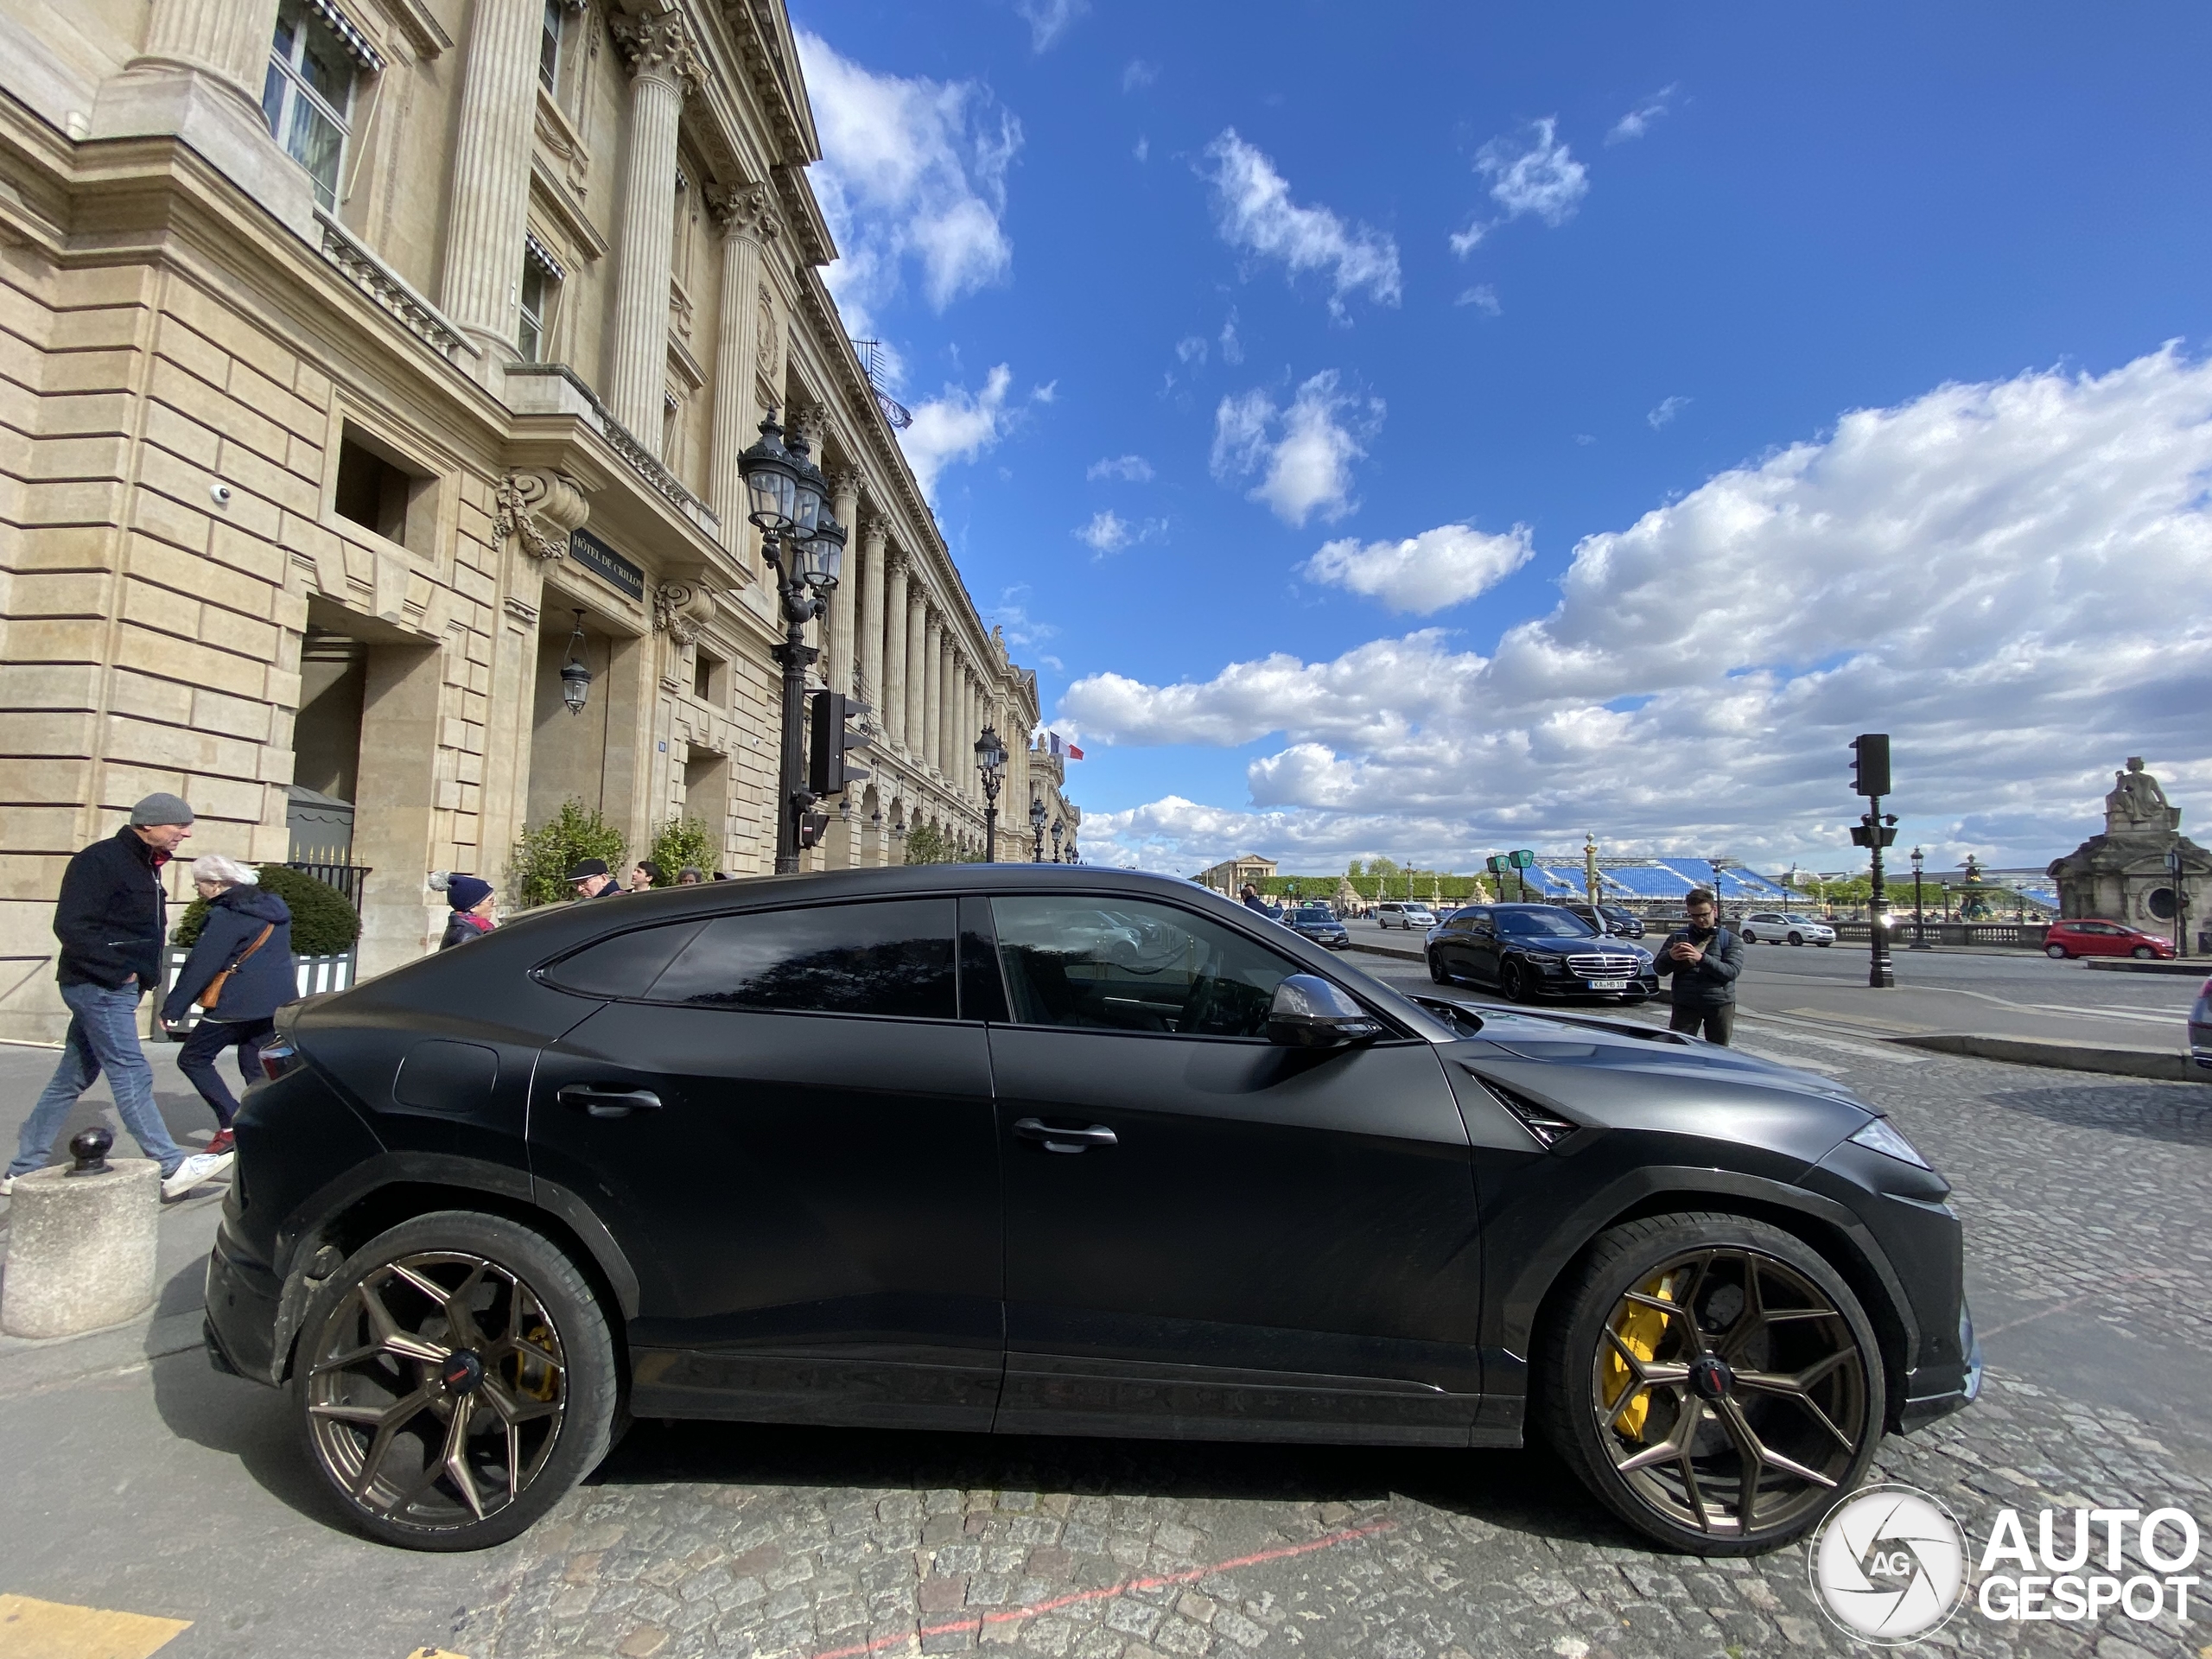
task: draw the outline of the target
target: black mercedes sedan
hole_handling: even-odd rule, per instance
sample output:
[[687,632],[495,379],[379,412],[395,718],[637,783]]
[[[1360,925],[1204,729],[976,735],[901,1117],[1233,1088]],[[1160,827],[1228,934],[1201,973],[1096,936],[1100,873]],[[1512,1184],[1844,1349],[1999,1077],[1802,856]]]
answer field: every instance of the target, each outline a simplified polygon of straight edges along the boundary
[[207,1346],[215,1366],[287,1390],[303,1447],[341,1512],[372,1537],[419,1549],[473,1549],[518,1535],[598,1464],[633,1416],[1064,1434],[1486,1447],[1544,1434],[1599,1500],[1651,1539],[1694,1553],[1745,1554],[1798,1538],[1864,1476],[1885,1432],[1905,1432],[1972,1401],[1980,1378],[1947,1184],[1882,1116],[1834,1084],[1668,1033],[1402,996],[1258,916],[1183,882],[1079,866],[934,865],[697,886],[540,912],[467,944],[289,1010],[235,1128],[240,1159],[209,1267]]
[[1496,988],[1511,1001],[1529,1001],[1544,997],[1601,998],[1615,1001],[1637,1002],[1656,994],[1658,983],[1651,954],[1640,945],[1615,940],[1565,906],[1516,903],[1472,906],[1455,912],[1427,935],[1425,954],[1431,979],[1441,985],[1460,981]]
[[1329,949],[1340,950],[1349,949],[1351,942],[1348,930],[1332,907],[1325,904],[1305,904],[1287,913],[1284,923],[1300,937]]

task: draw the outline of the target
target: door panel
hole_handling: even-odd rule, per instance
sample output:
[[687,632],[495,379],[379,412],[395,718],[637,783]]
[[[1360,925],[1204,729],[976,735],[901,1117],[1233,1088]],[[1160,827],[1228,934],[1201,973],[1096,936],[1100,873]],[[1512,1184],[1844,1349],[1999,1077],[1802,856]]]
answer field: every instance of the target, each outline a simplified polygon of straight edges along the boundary
[[[1319,1053],[1255,1042],[1147,1033],[997,1027],[990,1033],[1007,1198],[1007,1380],[997,1426],[1012,1430],[1275,1438],[1369,1438],[1465,1444],[1478,1390],[1478,1247],[1467,1137],[1437,1059],[1427,1045],[1407,1043]],[[1032,1117],[1051,1128],[1110,1129],[1114,1143],[1058,1154],[1014,1131]]]

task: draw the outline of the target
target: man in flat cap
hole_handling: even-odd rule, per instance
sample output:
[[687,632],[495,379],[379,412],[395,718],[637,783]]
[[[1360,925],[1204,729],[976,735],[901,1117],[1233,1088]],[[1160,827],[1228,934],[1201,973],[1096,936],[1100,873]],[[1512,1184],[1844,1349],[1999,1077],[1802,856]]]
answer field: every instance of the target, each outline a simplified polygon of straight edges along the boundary
[[151,1070],[137,1039],[137,1009],[141,995],[161,986],[167,933],[162,868],[192,832],[193,809],[176,795],[157,792],[139,801],[118,832],[75,854],[65,870],[53,925],[60,944],[57,975],[62,999],[72,1013],[60,1064],[22,1128],[17,1153],[0,1181],[0,1196],[10,1192],[16,1179],[44,1166],[67,1116],[83,1092],[105,1071],[123,1122],[146,1157],[160,1165],[164,1198],[177,1198],[229,1169],[234,1154],[186,1154],[170,1137],[154,1098]]
[[571,868],[566,878],[576,899],[589,899],[618,893],[622,890],[612,876],[607,861],[598,859],[585,859]]

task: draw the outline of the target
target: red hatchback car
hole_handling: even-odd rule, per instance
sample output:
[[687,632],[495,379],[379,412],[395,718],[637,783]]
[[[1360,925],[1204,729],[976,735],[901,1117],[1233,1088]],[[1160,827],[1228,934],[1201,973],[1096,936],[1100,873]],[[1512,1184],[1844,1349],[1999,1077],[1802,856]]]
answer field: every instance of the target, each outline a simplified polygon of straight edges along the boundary
[[2175,948],[2170,940],[2120,923],[2100,919],[2078,919],[2053,922],[2047,930],[2045,954],[2057,960],[2078,957],[2131,957],[2144,960],[2174,957]]

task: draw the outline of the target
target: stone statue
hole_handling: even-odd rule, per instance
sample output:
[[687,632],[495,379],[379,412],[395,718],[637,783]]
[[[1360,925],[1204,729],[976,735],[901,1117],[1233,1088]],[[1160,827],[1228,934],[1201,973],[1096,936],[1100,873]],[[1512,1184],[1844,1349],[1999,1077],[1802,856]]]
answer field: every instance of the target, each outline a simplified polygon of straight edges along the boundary
[[2106,798],[2107,834],[2119,834],[2147,830],[2168,834],[2179,829],[2181,813],[2171,805],[2156,778],[2144,770],[2142,757],[2129,757],[2126,770],[2117,772],[2115,787]]

